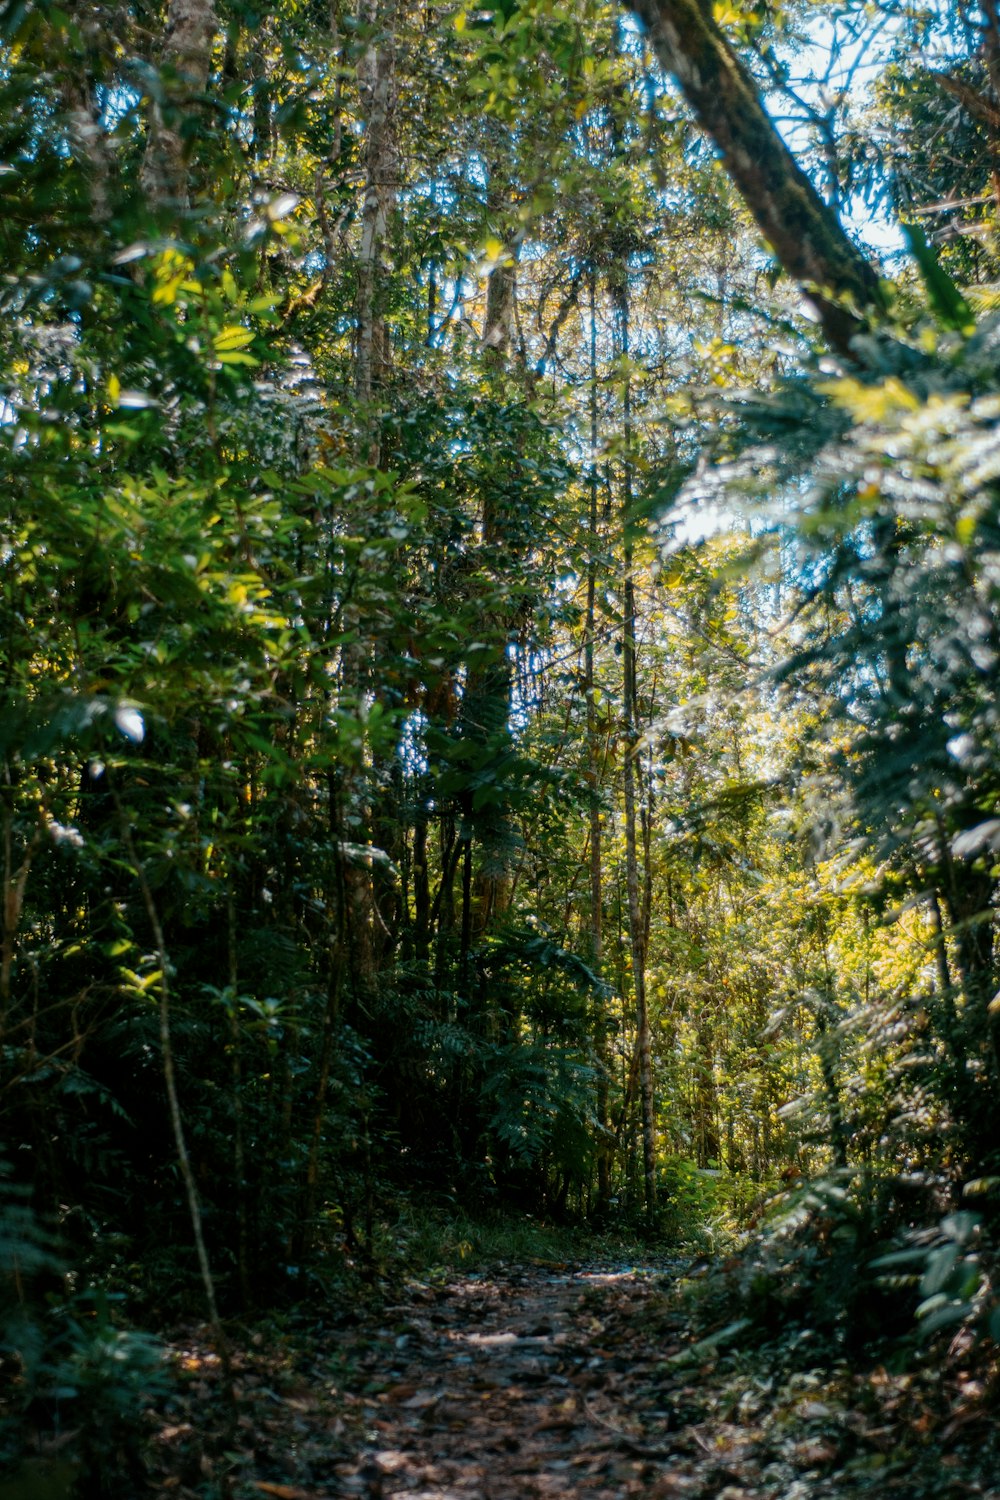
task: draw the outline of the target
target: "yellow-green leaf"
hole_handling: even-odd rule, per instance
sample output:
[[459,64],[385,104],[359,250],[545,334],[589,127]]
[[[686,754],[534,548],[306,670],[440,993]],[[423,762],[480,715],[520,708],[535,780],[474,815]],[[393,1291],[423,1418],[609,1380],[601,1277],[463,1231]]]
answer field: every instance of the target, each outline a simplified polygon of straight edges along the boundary
[[241,349],[253,341],[254,336],[253,332],[238,325],[228,325],[215,335],[213,343],[216,352]]

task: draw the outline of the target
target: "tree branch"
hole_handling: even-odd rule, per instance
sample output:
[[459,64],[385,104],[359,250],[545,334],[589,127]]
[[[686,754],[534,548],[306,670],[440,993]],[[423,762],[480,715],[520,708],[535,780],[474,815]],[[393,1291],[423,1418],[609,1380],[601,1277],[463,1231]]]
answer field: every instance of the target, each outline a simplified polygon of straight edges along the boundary
[[675,79],[704,132],[712,139],[730,176],[783,269],[796,281],[815,310],[830,345],[840,353],[849,354],[851,337],[862,329],[865,315],[882,310],[883,300],[877,271],[852,243],[832,210],[825,204],[785,144],[764,107],[755,82],[699,0],[627,0],[646,29],[659,62]]

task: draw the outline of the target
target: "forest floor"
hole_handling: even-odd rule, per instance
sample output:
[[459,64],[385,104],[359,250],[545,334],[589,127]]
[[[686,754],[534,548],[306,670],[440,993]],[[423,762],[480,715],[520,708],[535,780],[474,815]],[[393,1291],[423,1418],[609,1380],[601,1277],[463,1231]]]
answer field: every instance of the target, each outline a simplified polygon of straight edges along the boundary
[[185,1380],[184,1395],[159,1420],[151,1476],[155,1490],[189,1500],[220,1493],[238,1500],[330,1500],[358,1496],[366,1500],[541,1500],[550,1497],[687,1497],[692,1500],[847,1500],[856,1496],[1000,1498],[993,1408],[983,1380],[957,1358],[893,1372],[880,1363],[858,1370],[799,1341],[794,1360],[781,1344],[733,1352],[694,1337],[678,1287],[689,1268],[678,1261],[640,1267],[530,1264],[406,1283],[394,1302],[250,1334],[235,1356],[238,1413],[235,1430],[211,1432],[222,1380],[215,1357],[197,1338],[176,1341],[173,1352]]

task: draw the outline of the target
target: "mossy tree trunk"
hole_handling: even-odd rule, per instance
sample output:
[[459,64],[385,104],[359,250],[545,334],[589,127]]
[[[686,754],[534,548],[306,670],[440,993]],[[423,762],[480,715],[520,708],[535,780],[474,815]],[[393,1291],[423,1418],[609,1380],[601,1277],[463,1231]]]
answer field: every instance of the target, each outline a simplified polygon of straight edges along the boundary
[[696,0],[629,0],[629,6],[642,22],[661,66],[673,75],[696,118],[717,149],[727,171],[784,271],[798,283],[817,315],[831,347],[846,355],[864,317],[883,308],[879,275],[851,241],[833,211],[825,204],[786,146],[764,106],[758,88],[713,19],[711,7]]

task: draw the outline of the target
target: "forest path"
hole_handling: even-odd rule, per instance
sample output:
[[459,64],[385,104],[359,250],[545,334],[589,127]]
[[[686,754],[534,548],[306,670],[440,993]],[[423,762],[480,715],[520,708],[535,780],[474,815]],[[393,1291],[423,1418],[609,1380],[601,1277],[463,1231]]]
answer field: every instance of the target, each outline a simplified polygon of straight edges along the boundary
[[677,1470],[670,1453],[644,1434],[649,1424],[663,1429],[670,1416],[662,1407],[664,1350],[650,1333],[643,1310],[662,1300],[662,1277],[650,1270],[528,1266],[493,1276],[470,1276],[440,1288],[411,1286],[409,1302],[385,1309],[385,1328],[359,1360],[384,1388],[371,1391],[365,1405],[367,1447],[359,1462],[341,1466],[335,1476],[340,1492],[375,1497],[406,1495],[412,1500],[533,1500],[537,1497],[669,1496],[692,1493],[693,1481]]
[[806,1328],[762,1347],[761,1334],[721,1351],[690,1328],[691,1307],[675,1292],[692,1267],[676,1260],[643,1267],[508,1265],[487,1272],[453,1273],[447,1281],[409,1281],[388,1305],[300,1309],[291,1318],[259,1327],[235,1352],[237,1436],[224,1420],[218,1357],[199,1336],[173,1342],[174,1359],[188,1384],[161,1415],[151,1449],[153,1491],[176,1500],[201,1500],[208,1494],[230,1500],[501,1500],[615,1500],[636,1495],[658,1500],[935,1500],[973,1496],[1000,1500],[1000,1452],[992,1384],[963,1359],[907,1361],[895,1371],[879,1361],[853,1363]]

